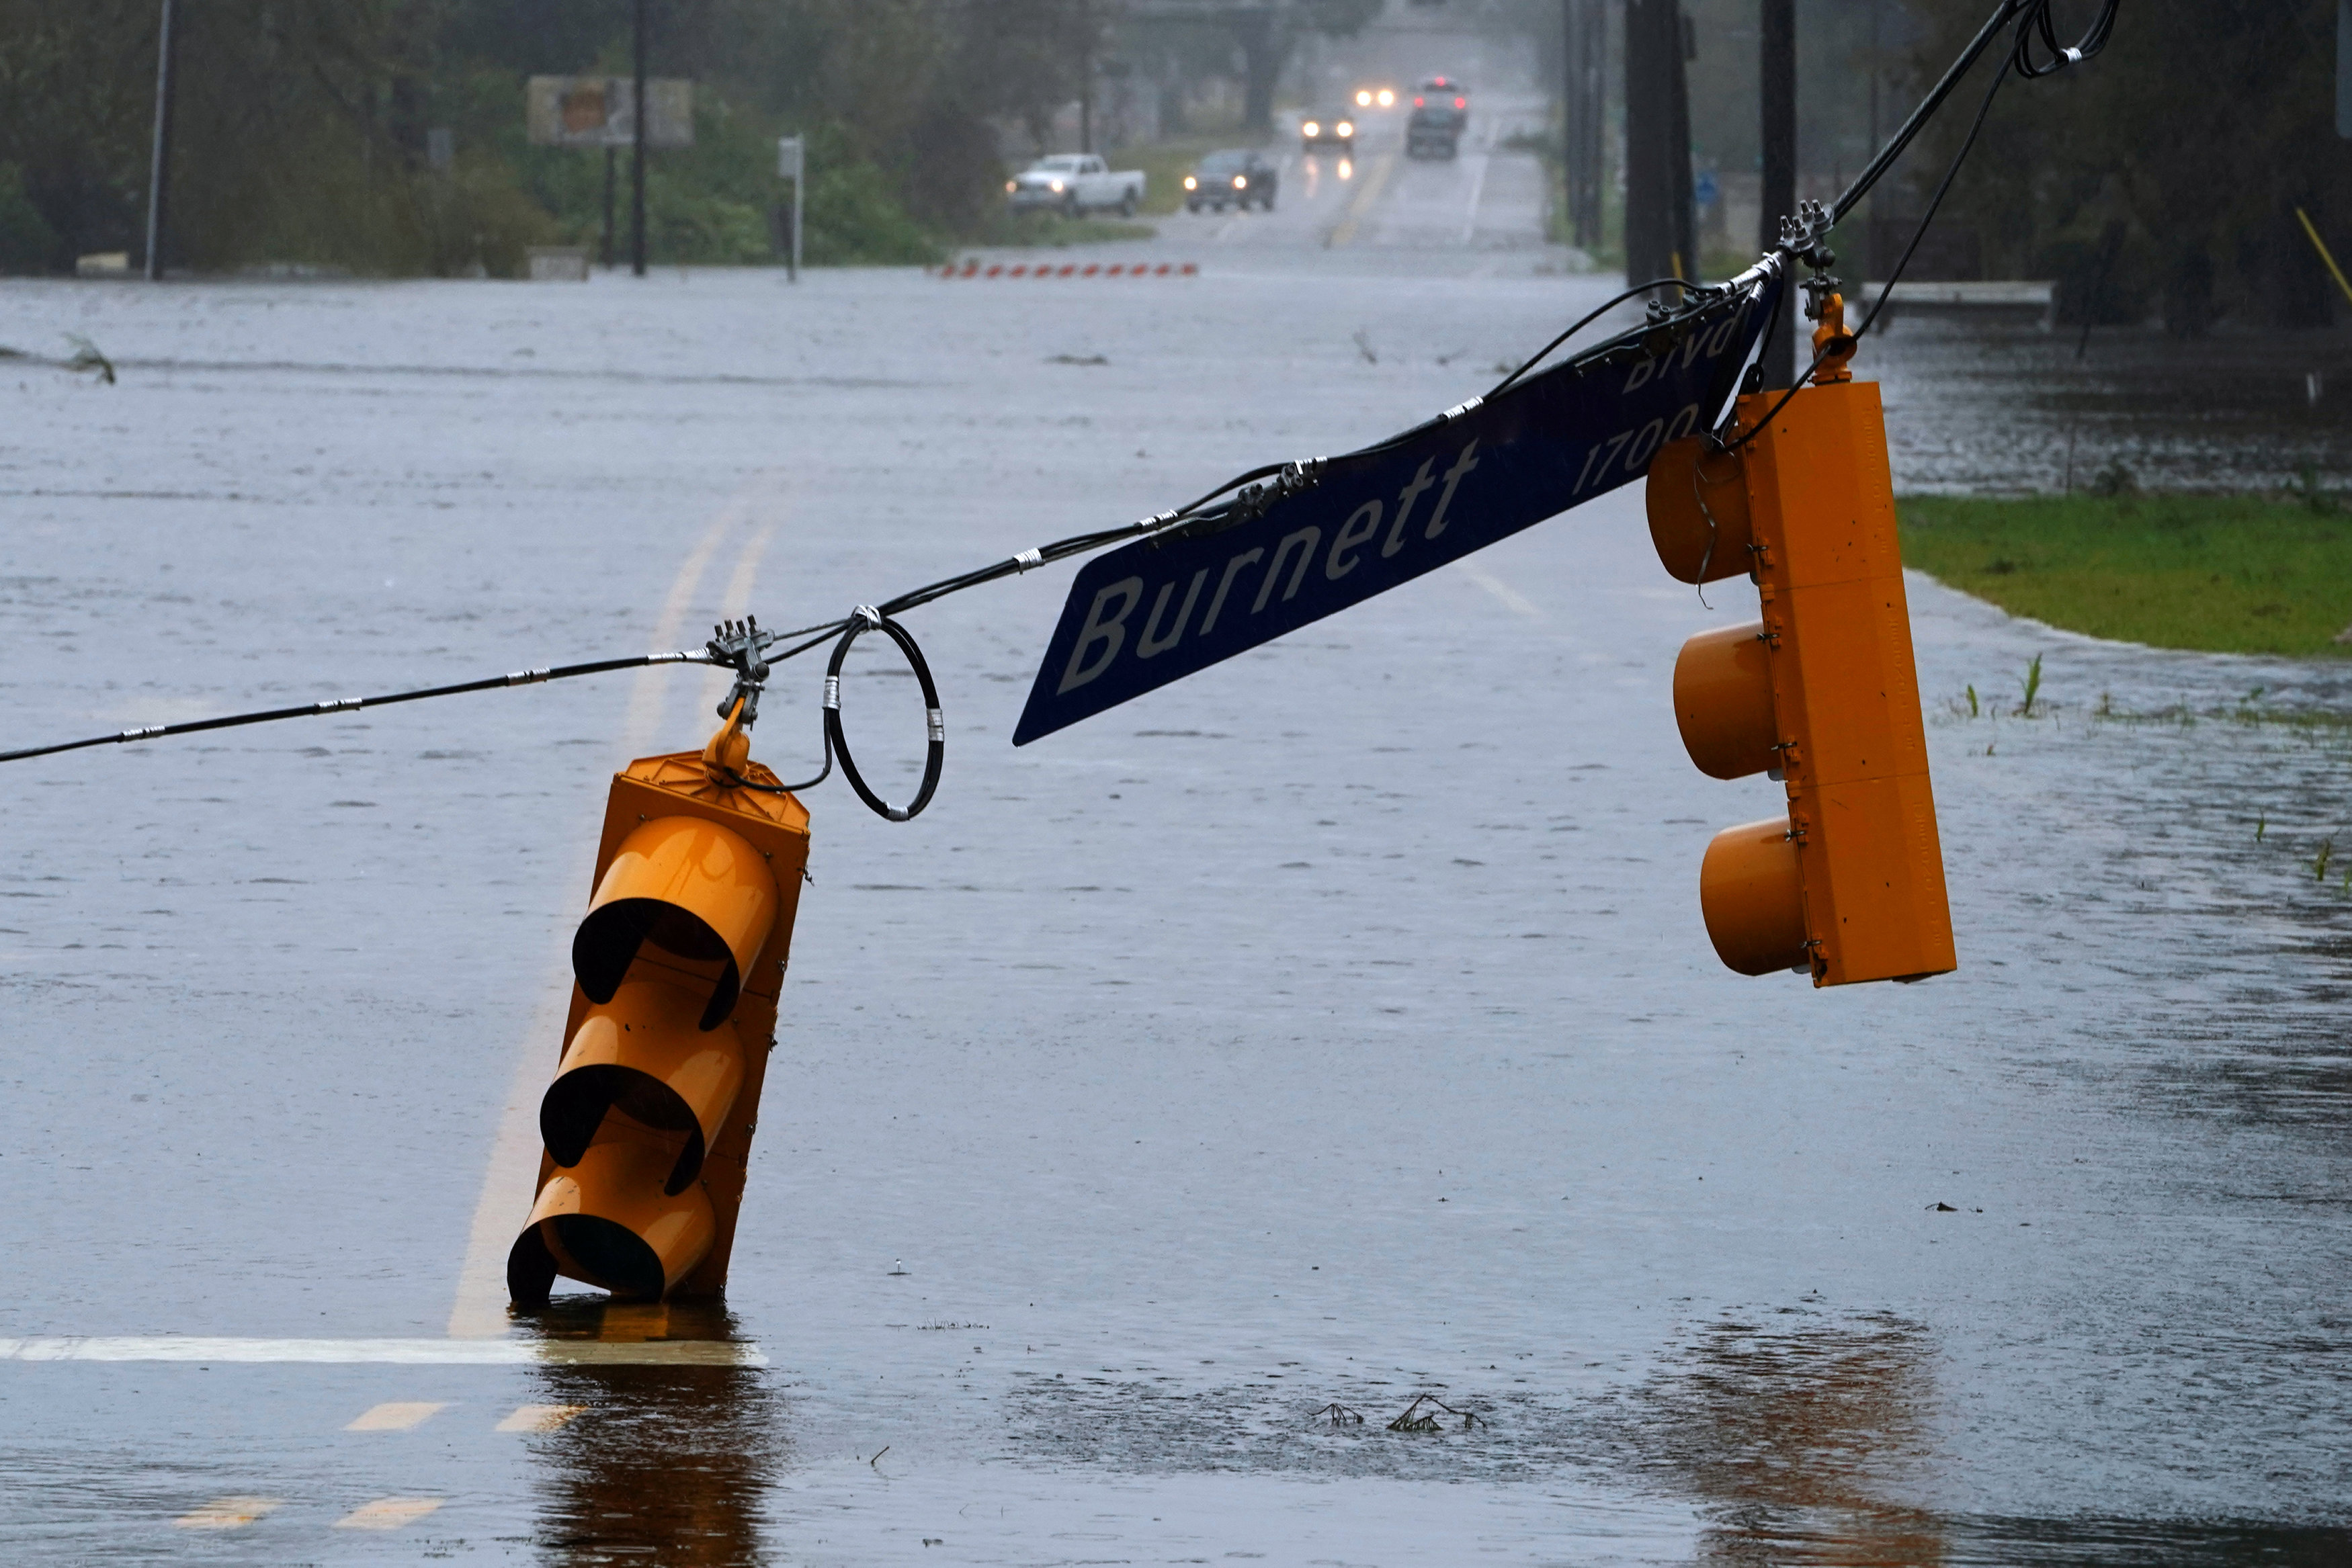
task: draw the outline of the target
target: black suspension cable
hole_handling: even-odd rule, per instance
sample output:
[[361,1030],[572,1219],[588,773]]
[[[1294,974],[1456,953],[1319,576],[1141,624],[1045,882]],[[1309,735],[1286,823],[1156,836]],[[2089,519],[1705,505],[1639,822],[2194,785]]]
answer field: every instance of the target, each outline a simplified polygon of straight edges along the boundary
[[370,696],[323,700],[310,704],[191,721],[129,728],[119,732],[52,745],[0,752],[0,763],[57,754],[97,746],[208,731],[303,716],[348,712],[485,690],[553,681],[657,664],[712,662],[704,652],[679,651],[527,670],[457,684]]

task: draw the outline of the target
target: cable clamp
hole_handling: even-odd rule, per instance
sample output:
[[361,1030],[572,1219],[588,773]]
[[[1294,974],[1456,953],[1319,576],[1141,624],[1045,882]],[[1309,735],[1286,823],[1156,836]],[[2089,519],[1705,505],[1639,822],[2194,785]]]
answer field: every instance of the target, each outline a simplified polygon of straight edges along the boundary
[[130,741],[163,735],[168,727],[161,725],[133,727],[123,730],[118,737],[119,741]]
[[883,618],[880,612],[876,607],[869,605],[857,605],[853,608],[852,617],[864,622],[867,629],[878,629],[883,623]]
[[941,710],[936,706],[927,709],[928,739],[934,744],[944,742],[943,718]]
[[897,807],[887,807],[884,814],[887,820],[896,822],[904,822],[910,820],[911,813],[904,808]]
[[364,699],[356,697],[323,700],[314,705],[314,711],[320,713],[330,713],[338,711],[355,710],[362,707]]
[[2079,47],[2069,47],[2061,51],[2068,67],[2080,64],[2085,57]]
[[1032,548],[1017,552],[1010,560],[1017,572],[1022,572],[1043,564],[1044,559],[1041,549]]
[[1441,417],[1449,422],[1461,418],[1482,405],[1484,402],[1483,397],[1473,397],[1465,402],[1445,411]]
[[511,673],[505,677],[505,684],[510,686],[547,681],[551,674],[551,668],[536,668]]
[[823,705],[824,709],[838,711],[840,706],[840,677],[836,674],[828,674],[824,679]]

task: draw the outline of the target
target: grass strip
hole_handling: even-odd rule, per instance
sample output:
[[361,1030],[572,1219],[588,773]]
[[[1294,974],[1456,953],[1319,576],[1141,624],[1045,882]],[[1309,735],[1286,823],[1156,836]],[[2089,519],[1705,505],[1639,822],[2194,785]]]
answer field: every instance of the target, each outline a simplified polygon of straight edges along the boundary
[[2352,519],[2323,497],[2129,494],[2011,498],[1906,497],[1898,507],[1904,562],[2013,613],[2091,635],[2174,649],[2315,657],[2352,657]]

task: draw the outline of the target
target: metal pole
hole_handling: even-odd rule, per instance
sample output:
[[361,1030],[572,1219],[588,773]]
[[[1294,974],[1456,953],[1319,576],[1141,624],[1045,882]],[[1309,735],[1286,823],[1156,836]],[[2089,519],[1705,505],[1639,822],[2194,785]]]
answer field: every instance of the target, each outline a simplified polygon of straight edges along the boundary
[[1093,152],[1093,89],[1095,41],[1090,0],[1079,0],[1077,12],[1080,33],[1080,74],[1079,95],[1080,120],[1080,152],[1085,154]]
[[1601,0],[1581,0],[1583,54],[1581,206],[1577,218],[1580,246],[1594,251],[1605,243],[1603,193],[1606,166],[1608,7]]
[[[1880,87],[1883,69],[1883,20],[1884,0],[1871,0],[1871,39],[1868,139],[1865,147],[1865,157],[1874,156],[1881,145]],[[1874,193],[1869,199],[1863,253],[1865,276],[1874,278],[1883,277],[1886,272],[1878,255],[1876,198]]]
[[2340,138],[2352,139],[2352,0],[2339,0],[2337,49],[2336,101],[2336,131]]
[[617,149],[609,145],[604,148],[604,173],[603,197],[602,266],[609,271],[615,264],[616,219]]
[[1674,116],[1671,57],[1680,49],[1678,0],[1628,0],[1625,9],[1624,73],[1626,172],[1623,251],[1629,285],[1665,275],[1673,267],[1677,239],[1672,209],[1675,183],[1670,162]]
[[646,0],[634,0],[634,96],[632,191],[632,268],[635,277],[646,276],[646,161],[649,112],[646,57],[647,44]]
[[805,185],[807,163],[807,146],[803,139],[802,148],[799,171],[793,181],[793,225],[789,281],[796,284],[802,262],[803,196]]
[[[1769,250],[1778,243],[1780,219],[1795,214],[1797,197],[1797,67],[1794,0],[1760,0],[1759,78],[1761,159],[1759,248]],[[1769,389],[1792,385],[1796,371],[1795,303],[1792,298],[1783,306],[1762,356],[1763,385]]]
[[148,281],[160,281],[163,275],[162,251],[168,214],[168,179],[174,92],[173,74],[175,0],[161,0],[157,76],[147,217],[144,275]]

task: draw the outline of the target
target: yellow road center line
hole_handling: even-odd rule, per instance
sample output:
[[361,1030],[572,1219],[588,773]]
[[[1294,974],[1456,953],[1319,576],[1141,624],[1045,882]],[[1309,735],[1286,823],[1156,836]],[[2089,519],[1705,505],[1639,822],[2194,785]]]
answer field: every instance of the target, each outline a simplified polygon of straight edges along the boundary
[[282,1505],[282,1500],[247,1496],[229,1496],[214,1500],[176,1518],[173,1522],[178,1528],[205,1530],[226,1530],[250,1525]]
[[358,1432],[412,1430],[446,1406],[445,1402],[384,1402],[373,1406],[346,1426],[345,1430]]
[[553,1431],[562,1427],[585,1410],[586,1406],[572,1405],[538,1405],[527,1404],[518,1407],[496,1426],[495,1430],[501,1433]]
[[335,1522],[337,1528],[387,1531],[400,1528],[437,1510],[442,1504],[441,1499],[395,1496],[379,1499],[365,1504]]
[[1466,577],[1491,594],[1507,609],[1517,614],[1531,618],[1540,618],[1541,612],[1532,601],[1485,570],[1475,566],[1463,565],[1459,568]]
[[1360,223],[1377,202],[1398,160],[1398,154],[1392,151],[1382,154],[1364,177],[1343,220],[1334,227],[1327,242],[1328,247],[1338,248],[1351,243]]

